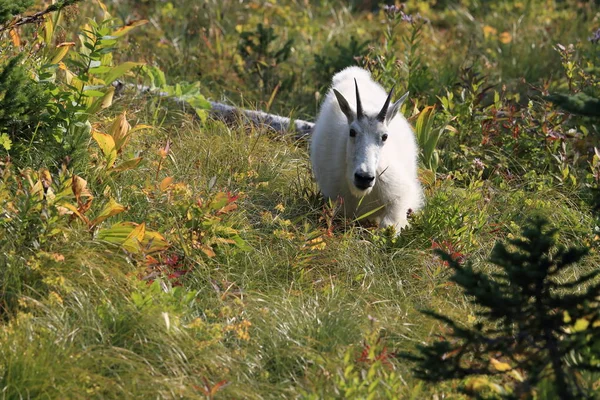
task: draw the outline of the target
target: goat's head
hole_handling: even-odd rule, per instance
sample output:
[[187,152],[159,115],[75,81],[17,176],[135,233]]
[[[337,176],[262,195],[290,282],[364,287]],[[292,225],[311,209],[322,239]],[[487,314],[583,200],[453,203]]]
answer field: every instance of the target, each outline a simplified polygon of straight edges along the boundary
[[395,117],[401,105],[408,96],[408,92],[390,106],[390,102],[393,92],[393,87],[390,91],[380,112],[374,116],[365,114],[361,102],[358,85],[355,79],[356,97],[356,111],[352,110],[343,95],[335,89],[333,90],[341,110],[348,119],[348,130],[346,172],[349,186],[353,194],[358,197],[366,195],[371,191],[377,180],[377,169],[382,149],[392,132],[388,131],[389,122]]

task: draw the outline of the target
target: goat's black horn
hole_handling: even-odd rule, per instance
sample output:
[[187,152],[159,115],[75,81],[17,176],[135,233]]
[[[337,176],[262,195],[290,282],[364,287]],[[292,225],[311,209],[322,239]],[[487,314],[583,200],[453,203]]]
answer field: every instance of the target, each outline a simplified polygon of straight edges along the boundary
[[389,105],[393,94],[394,88],[392,87],[384,104],[380,112],[377,116],[377,120],[381,121],[379,122],[384,122],[386,117]]
[[359,93],[359,91],[356,79],[354,79],[355,83],[356,95],[357,111],[357,119],[361,119],[363,116],[363,112],[362,105]]

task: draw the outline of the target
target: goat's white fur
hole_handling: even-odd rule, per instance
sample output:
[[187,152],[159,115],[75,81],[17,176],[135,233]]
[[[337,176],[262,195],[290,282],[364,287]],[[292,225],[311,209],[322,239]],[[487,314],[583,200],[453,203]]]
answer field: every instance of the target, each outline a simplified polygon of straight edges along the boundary
[[[358,217],[370,211],[381,208],[367,218],[383,227],[394,226],[397,233],[408,225],[407,216],[408,210],[417,211],[423,204],[422,189],[417,177],[417,162],[418,150],[413,132],[408,122],[398,111],[406,95],[389,107],[382,122],[376,118],[384,105],[387,94],[381,86],[372,79],[370,72],[358,67],[350,67],[332,76],[332,85],[323,102],[312,134],[310,154],[314,176],[323,195],[334,200],[342,198],[345,216]],[[359,90],[364,118],[357,118],[356,86]],[[373,180],[369,183],[370,187],[361,180],[363,176]],[[355,133],[355,137],[350,137],[351,128]],[[387,134],[387,140],[382,139]]]

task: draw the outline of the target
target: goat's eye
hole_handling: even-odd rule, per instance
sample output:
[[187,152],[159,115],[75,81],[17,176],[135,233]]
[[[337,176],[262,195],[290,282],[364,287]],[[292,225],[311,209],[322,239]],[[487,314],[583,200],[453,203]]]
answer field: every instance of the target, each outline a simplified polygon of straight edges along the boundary
[[349,135],[351,136],[349,137],[355,137],[356,135],[356,131],[354,129],[350,129]]
[[383,134],[381,138],[383,140],[381,141],[386,141],[388,137],[388,134]]

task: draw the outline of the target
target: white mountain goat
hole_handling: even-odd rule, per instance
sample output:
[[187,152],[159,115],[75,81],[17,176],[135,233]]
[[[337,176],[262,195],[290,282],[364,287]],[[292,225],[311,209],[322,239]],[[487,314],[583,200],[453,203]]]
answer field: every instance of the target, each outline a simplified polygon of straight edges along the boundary
[[422,190],[417,177],[417,160],[418,152],[414,134],[407,120],[398,112],[408,93],[390,106],[393,88],[387,96],[383,88],[372,79],[369,72],[359,67],[349,67],[333,76],[331,89],[327,94],[320,110],[312,135],[310,153],[313,171],[320,190],[325,197],[333,199],[342,198],[345,216],[358,217],[374,210],[366,219],[378,223],[380,227],[394,226],[397,233],[408,225],[407,214],[420,208],[423,201]]

